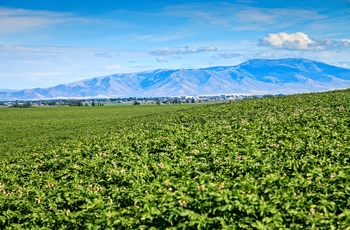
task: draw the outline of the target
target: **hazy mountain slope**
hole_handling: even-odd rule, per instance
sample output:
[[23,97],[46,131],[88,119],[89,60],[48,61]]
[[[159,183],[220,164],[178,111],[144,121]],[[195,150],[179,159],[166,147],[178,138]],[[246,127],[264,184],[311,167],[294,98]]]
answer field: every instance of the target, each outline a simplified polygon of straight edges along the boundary
[[236,66],[214,67],[199,69],[159,70],[128,74],[118,74],[102,77],[98,77],[68,84],[63,85],[59,85],[45,89],[39,88],[24,90],[13,92],[0,92],[0,100],[29,99],[70,98],[113,97],[148,96],[148,97],[165,96],[196,95],[221,94],[274,94],[281,93],[288,94],[293,93],[322,91],[345,88],[350,88],[350,70],[306,59],[286,58],[288,59],[253,59]]

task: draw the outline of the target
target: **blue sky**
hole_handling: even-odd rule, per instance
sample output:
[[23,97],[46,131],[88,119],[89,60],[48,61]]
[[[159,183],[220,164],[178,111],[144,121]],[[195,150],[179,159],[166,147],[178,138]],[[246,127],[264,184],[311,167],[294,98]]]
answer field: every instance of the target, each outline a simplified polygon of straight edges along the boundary
[[297,0],[284,1],[280,0],[192,1],[130,0],[126,1],[86,0],[0,0],[0,89],[20,89],[53,86],[62,83],[67,83],[89,78],[117,73],[126,73],[157,69],[199,68],[211,66],[236,65],[253,58],[276,58],[299,57],[312,59],[343,67],[350,68],[350,0],[336,0],[332,1],[316,0],[303,1]]

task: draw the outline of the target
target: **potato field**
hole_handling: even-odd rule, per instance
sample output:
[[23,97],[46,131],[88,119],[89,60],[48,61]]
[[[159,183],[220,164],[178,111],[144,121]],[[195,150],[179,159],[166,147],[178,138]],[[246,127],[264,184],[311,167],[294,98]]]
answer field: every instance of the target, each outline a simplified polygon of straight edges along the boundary
[[135,106],[118,106],[90,108],[54,108],[0,109],[0,229],[350,229],[350,90],[250,99],[228,103],[207,105]]

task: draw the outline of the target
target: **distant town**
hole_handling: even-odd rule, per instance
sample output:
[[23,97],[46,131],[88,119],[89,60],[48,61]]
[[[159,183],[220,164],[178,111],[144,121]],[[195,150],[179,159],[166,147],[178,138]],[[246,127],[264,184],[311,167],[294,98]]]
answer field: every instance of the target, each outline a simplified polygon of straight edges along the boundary
[[280,96],[282,95],[266,95],[262,96],[242,95],[217,95],[215,96],[192,96],[170,97],[139,97],[117,98],[102,98],[80,99],[54,99],[30,100],[4,101],[0,102],[0,107],[5,107],[22,108],[44,106],[103,106],[108,105],[129,104],[133,105],[150,104],[165,105],[174,104],[197,103],[205,103],[224,102],[228,102],[238,100],[242,100],[250,98],[263,97]]

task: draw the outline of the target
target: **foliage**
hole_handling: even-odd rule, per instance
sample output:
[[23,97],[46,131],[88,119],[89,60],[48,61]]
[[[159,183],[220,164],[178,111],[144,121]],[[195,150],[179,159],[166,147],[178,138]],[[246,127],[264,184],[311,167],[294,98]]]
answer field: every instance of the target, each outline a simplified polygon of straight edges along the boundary
[[79,100],[70,100],[72,101],[68,101],[68,105],[71,106],[83,106],[82,102]]
[[13,104],[11,108],[26,108],[31,107],[31,103],[29,102],[25,102],[27,103],[17,103]]
[[155,105],[143,105],[137,108],[125,105],[118,106],[70,107],[32,107],[28,110],[22,110],[2,108],[0,111],[0,155],[6,153],[11,154],[20,152],[21,153],[35,152],[53,149],[54,146],[77,139],[117,130],[122,126],[132,125],[134,121],[141,117],[153,114],[158,114],[167,113],[190,108],[199,105],[185,105],[180,107],[174,106],[166,106],[158,107]]
[[102,103],[97,102],[93,102],[92,101],[91,106],[104,106],[104,104]]
[[[117,124],[102,116],[99,125],[105,124],[110,130],[102,134],[101,130],[94,135],[80,137],[48,149],[30,150],[1,156],[0,165],[0,228],[34,228],[57,229],[76,228],[99,229],[171,228],[190,229],[346,229],[350,224],[350,128],[350,90],[245,100],[226,104],[216,104],[183,110],[136,117]],[[89,123],[87,115],[76,118]],[[77,114],[84,114],[85,107],[80,107]],[[152,109],[164,107],[155,105]],[[50,122],[43,127],[50,128]]]

